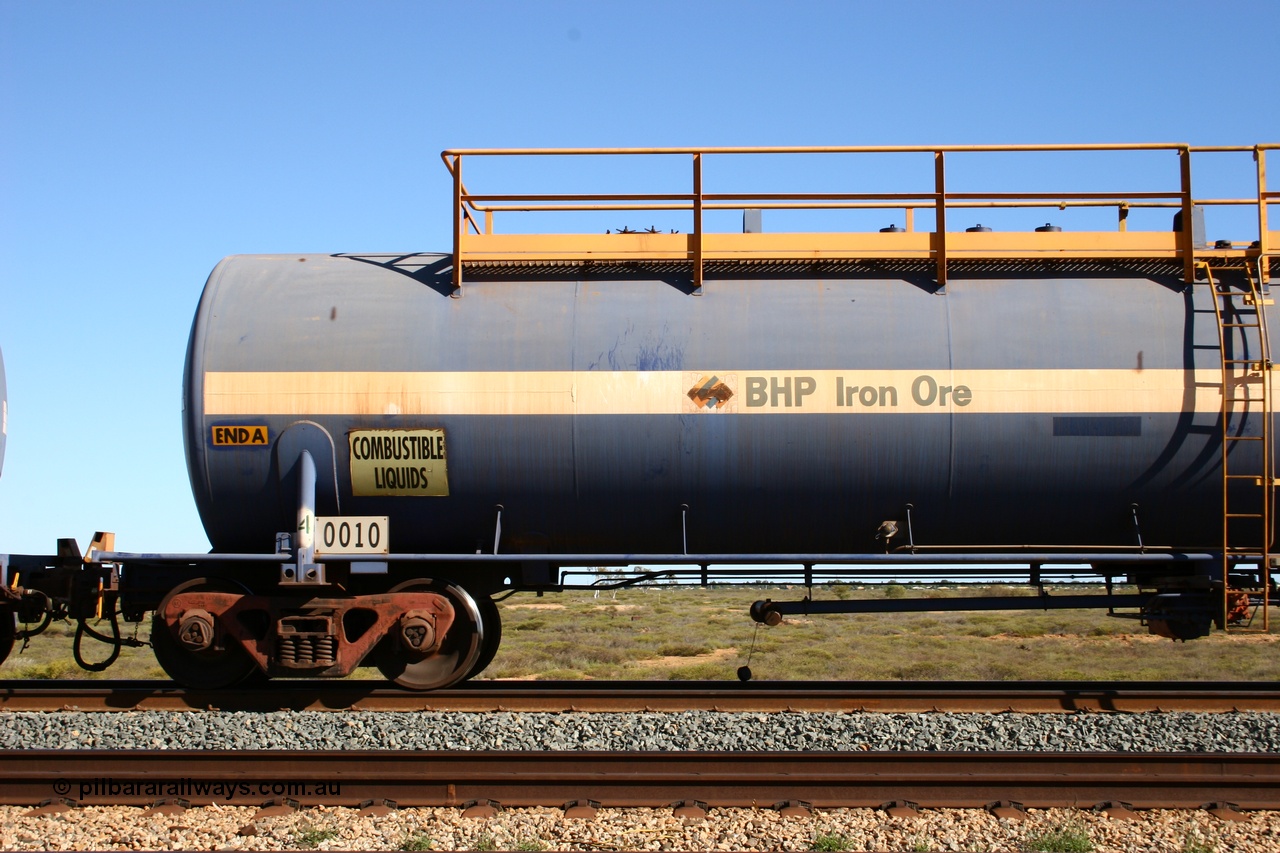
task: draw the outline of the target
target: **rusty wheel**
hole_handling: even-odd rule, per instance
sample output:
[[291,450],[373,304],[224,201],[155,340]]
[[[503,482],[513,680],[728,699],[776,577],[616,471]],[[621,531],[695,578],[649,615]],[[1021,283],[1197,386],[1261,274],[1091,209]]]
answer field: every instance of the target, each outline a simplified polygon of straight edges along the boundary
[[492,599],[487,596],[478,596],[475,600],[478,606],[481,618],[481,651],[479,657],[468,674],[468,678],[477,676],[491,663],[497,652],[501,641],[501,621],[499,609]]
[[455,612],[454,621],[436,652],[424,656],[408,650],[394,635],[384,639],[378,649],[377,666],[385,677],[402,687],[414,690],[429,690],[449,687],[469,677],[483,656],[485,627],[480,606],[465,589],[454,584],[430,579],[417,579],[402,583],[392,588],[389,593],[409,591],[436,593],[448,599]]
[[166,623],[160,615],[175,596],[188,592],[207,591],[249,594],[249,590],[234,581],[216,578],[198,578],[183,583],[169,591],[153,614],[151,636],[153,652],[162,669],[176,682],[186,687],[197,689],[220,689],[240,683],[260,670],[251,656],[233,639],[216,630],[212,647],[199,651],[193,651],[180,640],[175,629]]

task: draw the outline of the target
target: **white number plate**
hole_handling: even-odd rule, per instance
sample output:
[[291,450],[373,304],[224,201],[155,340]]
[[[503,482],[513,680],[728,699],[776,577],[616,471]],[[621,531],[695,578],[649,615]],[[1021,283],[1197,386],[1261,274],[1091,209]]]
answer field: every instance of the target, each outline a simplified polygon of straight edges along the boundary
[[315,551],[317,555],[344,555],[387,554],[389,550],[389,517],[316,517]]

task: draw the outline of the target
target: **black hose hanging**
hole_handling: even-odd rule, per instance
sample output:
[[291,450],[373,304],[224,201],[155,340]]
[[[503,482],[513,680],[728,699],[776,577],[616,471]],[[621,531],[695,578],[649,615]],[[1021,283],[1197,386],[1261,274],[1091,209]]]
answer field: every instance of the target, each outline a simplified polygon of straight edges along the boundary
[[[82,669],[93,672],[103,671],[113,664],[118,658],[123,644],[121,640],[117,616],[114,612],[108,618],[112,629],[112,636],[103,635],[88,626],[86,619],[78,619],[73,645],[73,653],[75,661]],[[81,651],[81,644],[83,637],[86,633],[94,638],[112,645],[111,652],[104,661],[92,663],[85,660]]]

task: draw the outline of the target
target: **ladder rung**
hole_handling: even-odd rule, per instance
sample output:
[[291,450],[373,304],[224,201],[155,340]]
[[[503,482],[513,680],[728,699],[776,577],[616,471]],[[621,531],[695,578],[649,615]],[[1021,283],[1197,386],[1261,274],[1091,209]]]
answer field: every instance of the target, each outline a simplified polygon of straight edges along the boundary
[[1260,479],[1257,474],[1224,474],[1224,478],[1229,479],[1250,479],[1256,481]]
[[1261,328],[1261,324],[1256,323],[1252,324],[1246,323],[1224,323],[1220,325],[1224,328]]
[[1229,441],[1259,441],[1263,440],[1263,436],[1224,436],[1224,440]]
[[1264,517],[1261,513],[1226,513],[1225,518],[1243,518],[1260,519]]

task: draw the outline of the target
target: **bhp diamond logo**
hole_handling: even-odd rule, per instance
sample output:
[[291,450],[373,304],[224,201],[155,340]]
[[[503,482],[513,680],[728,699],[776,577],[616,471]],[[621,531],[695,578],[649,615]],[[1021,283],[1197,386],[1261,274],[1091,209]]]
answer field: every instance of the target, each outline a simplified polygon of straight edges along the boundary
[[686,380],[691,386],[687,392],[689,402],[685,407],[686,411],[712,412],[736,410],[736,402],[732,388],[736,383],[736,375],[698,374],[690,373],[686,375]]

